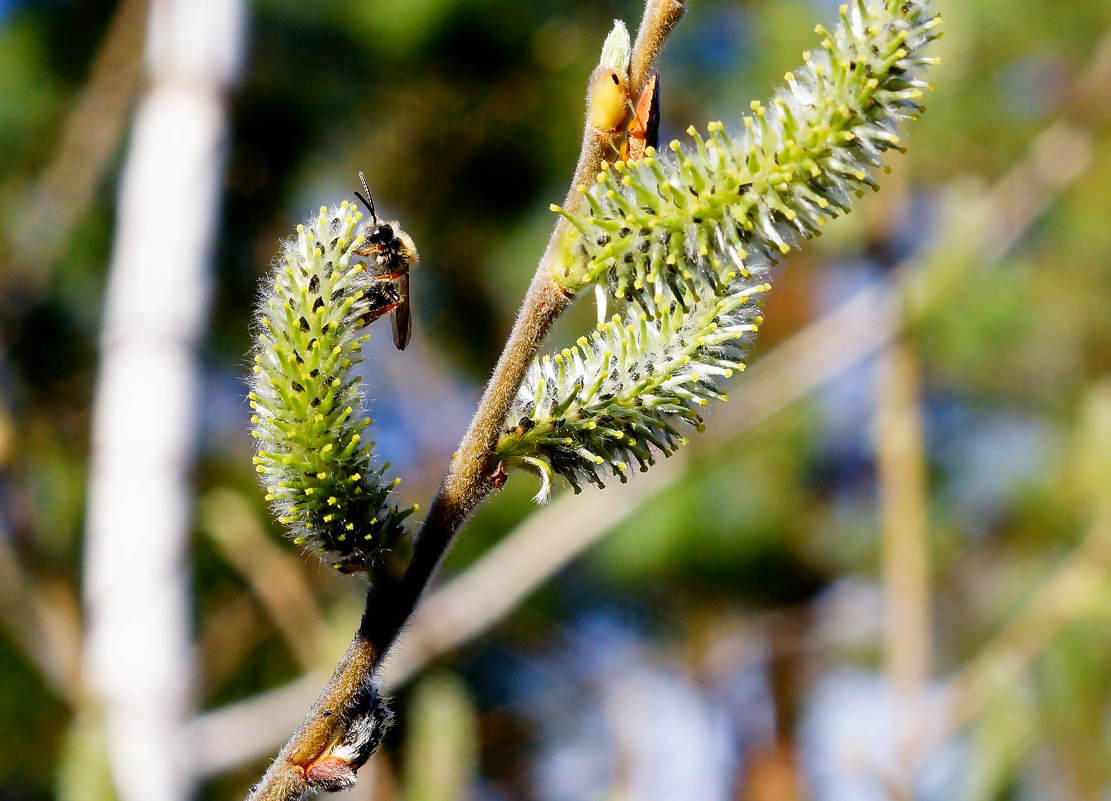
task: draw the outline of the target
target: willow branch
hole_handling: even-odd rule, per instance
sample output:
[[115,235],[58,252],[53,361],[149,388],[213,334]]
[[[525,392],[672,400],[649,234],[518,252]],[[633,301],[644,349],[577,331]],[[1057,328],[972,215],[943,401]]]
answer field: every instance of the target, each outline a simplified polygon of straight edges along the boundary
[[[904,320],[876,319],[876,309],[889,309],[921,283],[922,270],[903,266],[892,271],[903,278],[899,285],[886,290],[865,292],[764,357],[733,401],[717,413],[715,423],[726,431],[754,426],[890,341]],[[1100,102],[1084,108],[1088,116],[1077,124],[1061,118],[1035,139],[1026,155],[987,194],[965,201],[964,217],[999,221],[994,225],[976,225],[973,249],[978,255],[968,263],[984,267],[995,263],[1014,247],[1047,206],[1055,202],[1084,172],[1092,161],[1094,129],[1099,129],[1107,107]],[[209,774],[225,770],[253,756],[267,746],[249,741],[259,731],[258,718],[270,719],[291,698],[303,697],[312,678],[311,673],[280,690],[205,715],[194,722],[194,739],[219,746],[204,760],[202,772]],[[423,626],[416,625],[414,647],[421,655],[403,658],[394,666],[392,681],[401,681],[425,659],[458,644],[464,638],[427,636]],[[601,536],[604,526],[576,530],[575,545],[530,574],[537,583]],[[1081,87],[1100,86],[1111,74],[1111,38],[1108,34],[1094,64],[1079,83]],[[633,509],[641,497],[636,485],[610,487],[607,510],[619,518]],[[676,460],[657,466],[648,480],[655,488],[675,482],[684,467]],[[337,677],[367,659],[357,653],[367,645],[360,629],[337,671]],[[940,253],[971,235],[958,226],[937,246]],[[560,514],[572,514],[593,501],[589,494],[568,499]],[[530,531],[557,517],[554,504],[526,527]],[[335,676],[320,697],[342,702]],[[732,440],[728,433],[712,442],[701,442],[707,452]],[[278,792],[262,796],[263,782],[255,798],[291,798]],[[944,287],[934,287],[931,296],[948,297]],[[331,708],[317,702],[306,721],[318,710]],[[1077,92],[1077,97],[1090,97],[1091,91]]]
[[[573,300],[553,279],[552,268],[568,228],[562,217],[555,227],[523,301],[506,344],[475,413],[417,535],[411,560],[400,583],[379,582],[368,589],[365,610],[358,630],[329,681],[299,727],[259,783],[252,788],[248,801],[295,801],[313,788],[309,772],[315,760],[343,735],[348,710],[359,691],[369,683],[419,601],[421,595],[467,517],[505,478],[492,462],[501,427],[531,362],[552,324]],[[575,211],[582,197],[577,188],[586,186],[605,160],[613,158],[622,140],[630,106],[629,75],[619,73],[613,83],[622,89],[616,96],[606,84],[612,77],[600,66],[591,77],[582,147],[565,207]],[[683,2],[649,0],[629,63],[645,74],[681,15]]]

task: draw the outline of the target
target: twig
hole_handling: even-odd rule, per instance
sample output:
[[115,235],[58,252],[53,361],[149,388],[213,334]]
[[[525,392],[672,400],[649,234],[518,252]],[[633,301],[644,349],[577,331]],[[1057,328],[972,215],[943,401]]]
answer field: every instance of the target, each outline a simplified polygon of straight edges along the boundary
[[323,616],[300,567],[298,557],[268,538],[255,511],[241,496],[226,490],[216,490],[203,497],[199,510],[202,526],[218,547],[222,555],[244,578],[282,636],[301,668],[307,670],[319,666],[319,633],[325,629]]
[[[509,338],[466,433],[416,538],[410,563],[400,583],[378,582],[369,589],[361,624],[338,667],[304,720],[249,796],[250,801],[292,801],[311,789],[305,771],[344,731],[346,711],[356,694],[371,678],[419,601],[420,596],[468,516],[497,486],[491,461],[504,420],[531,361],[555,319],[572,302],[551,276],[568,225],[562,218],[557,223],[522,304]],[[623,130],[623,116],[605,130],[592,126],[589,113],[581,151],[567,203],[574,210],[581,199],[576,189],[600,169],[602,161],[615,153]],[[674,11],[680,0],[664,3],[648,1],[631,63],[646,65],[653,60],[679,16]]]
[[1105,513],[1096,519],[1076,549],[1056,567],[1018,615],[979,651],[978,655],[948,679],[943,688],[949,712],[948,724],[936,736],[939,743],[977,717],[999,686],[1028,667],[1047,641],[1067,623],[1090,610],[1096,609],[1105,600],[1111,566],[1111,516]]
[[642,25],[638,31],[630,64],[629,76],[630,94],[634,99],[639,97],[668,36],[681,19],[686,10],[686,0],[647,0],[644,16],[644,20],[653,19],[653,25]]
[[[448,631],[420,610],[400,650],[387,666],[389,681],[399,684],[429,660],[457,646],[501,619],[521,598],[605,534],[613,522],[633,512],[647,495],[640,489],[648,483],[654,493],[678,481],[685,472],[685,452],[680,452],[639,480],[606,489],[606,519],[582,514],[583,526],[567,527],[563,521],[595,506],[595,496],[591,492],[560,498],[532,515],[474,567],[430,598],[425,608],[444,610],[441,594],[461,604],[457,581],[477,588],[480,583],[467,578],[472,574],[504,578],[502,553],[516,564],[519,552],[531,552],[537,559],[518,588],[502,586],[497,604],[469,619],[468,632]],[[715,411],[711,421],[719,436],[694,440],[691,448],[703,456],[730,444],[735,437],[756,426],[884,346],[901,328],[891,315],[902,293],[917,282],[919,270],[904,263],[892,271],[902,277],[899,287],[865,290],[759,359],[731,395],[730,404]],[[986,210],[971,216],[978,220],[1007,219],[1002,229],[978,226],[973,246],[981,251],[980,267],[1001,259],[1038,217],[1091,164],[1092,134],[1059,120],[1035,140],[1027,154],[992,189],[971,203]],[[288,707],[303,703],[319,680],[308,673],[288,685],[201,716],[191,724],[191,741],[215,746],[201,751],[196,768],[204,775],[221,772],[258,756],[273,745],[267,738]],[[938,240],[940,250],[967,236],[963,229]],[[1048,174],[1043,166],[1051,153],[1056,153],[1058,169]],[[408,647],[418,648],[421,656],[409,656]],[[479,607],[463,599],[472,612]],[[566,539],[569,530],[575,533],[574,541]],[[932,257],[926,254],[914,264]]]
[[895,718],[902,722],[896,733],[896,773],[892,778],[898,798],[910,798],[921,752],[920,720],[925,687],[929,677],[930,633],[930,589],[924,453],[920,399],[920,367],[912,334],[895,338],[884,350],[879,362],[880,375],[877,394],[875,448],[883,545],[882,559],[885,615],[885,663],[899,709]]

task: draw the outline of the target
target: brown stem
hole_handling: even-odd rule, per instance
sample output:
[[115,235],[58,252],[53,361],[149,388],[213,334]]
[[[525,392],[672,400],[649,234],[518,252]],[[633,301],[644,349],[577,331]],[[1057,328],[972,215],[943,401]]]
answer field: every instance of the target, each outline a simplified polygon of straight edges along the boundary
[[555,318],[572,300],[557,286],[545,269],[537,271],[527,293],[510,336],[474,416],[416,538],[412,558],[400,584],[373,586],[368,593],[367,604],[359,634],[375,645],[378,654],[384,655],[415,608],[424,589],[449,548],[458,530],[472,510],[495,488],[493,456],[502,424],[530,362]]
[[631,97],[638,98],[643,90],[666,40],[686,11],[686,0],[647,0],[642,22],[637,34],[630,63],[629,85]]
[[[306,716],[258,784],[252,788],[247,801],[295,801],[313,789],[306,778],[306,771],[344,732],[346,710],[359,689],[370,681],[419,601],[421,595],[469,514],[496,488],[494,454],[503,423],[531,362],[551,325],[573,300],[553,279],[569,224],[562,218],[556,224],[488,385],[416,538],[411,560],[400,583],[380,582],[369,588],[361,624],[335,671]],[[682,0],[648,0],[631,59],[634,78],[628,85],[638,93],[667,36],[683,13]],[[614,157],[624,134],[624,123],[602,131],[589,125],[589,112],[581,152],[564,208],[575,211],[582,199],[577,188],[587,186],[606,160]]]
[[370,681],[383,653],[377,649],[364,634],[372,608],[368,602],[358,630],[329,680],[297,729],[287,742],[260,781],[251,788],[247,801],[294,801],[301,798],[312,789],[306,779],[306,768],[322,755],[342,734],[345,721],[343,712],[349,707],[357,692]]

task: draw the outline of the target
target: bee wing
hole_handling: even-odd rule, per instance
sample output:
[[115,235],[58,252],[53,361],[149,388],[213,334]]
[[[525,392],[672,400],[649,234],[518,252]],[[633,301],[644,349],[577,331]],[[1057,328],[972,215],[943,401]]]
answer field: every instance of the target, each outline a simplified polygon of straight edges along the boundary
[[404,350],[410,339],[412,331],[412,322],[409,289],[409,277],[407,273],[395,279],[395,287],[398,297],[398,304],[392,312],[394,339],[395,344],[398,350]]
[[[644,118],[645,138],[645,146],[653,147],[657,152],[660,148],[660,135],[659,131],[661,115],[660,80],[657,71],[650,79],[638,104],[637,116]],[[648,95],[647,99],[643,95]]]

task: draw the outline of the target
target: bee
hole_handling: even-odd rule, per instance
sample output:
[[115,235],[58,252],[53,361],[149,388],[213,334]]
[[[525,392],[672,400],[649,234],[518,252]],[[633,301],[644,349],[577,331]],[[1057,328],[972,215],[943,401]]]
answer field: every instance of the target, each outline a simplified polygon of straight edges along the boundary
[[654,73],[645,86],[635,108],[633,116],[627,130],[627,137],[620,150],[620,157],[627,162],[643,159],[646,148],[650,146],[659,150],[660,100],[660,86],[658,73]]
[[367,266],[372,278],[377,281],[390,282],[387,303],[375,311],[369,319],[373,320],[387,312],[392,312],[394,343],[399,350],[404,350],[410,339],[412,330],[412,319],[409,286],[409,272],[417,263],[419,258],[413,239],[401,229],[397,221],[383,222],[378,220],[365,177],[360,170],[359,177],[366,196],[356,191],[355,196],[369,211],[369,219],[363,232],[364,248],[352,251],[357,255],[371,259]]

